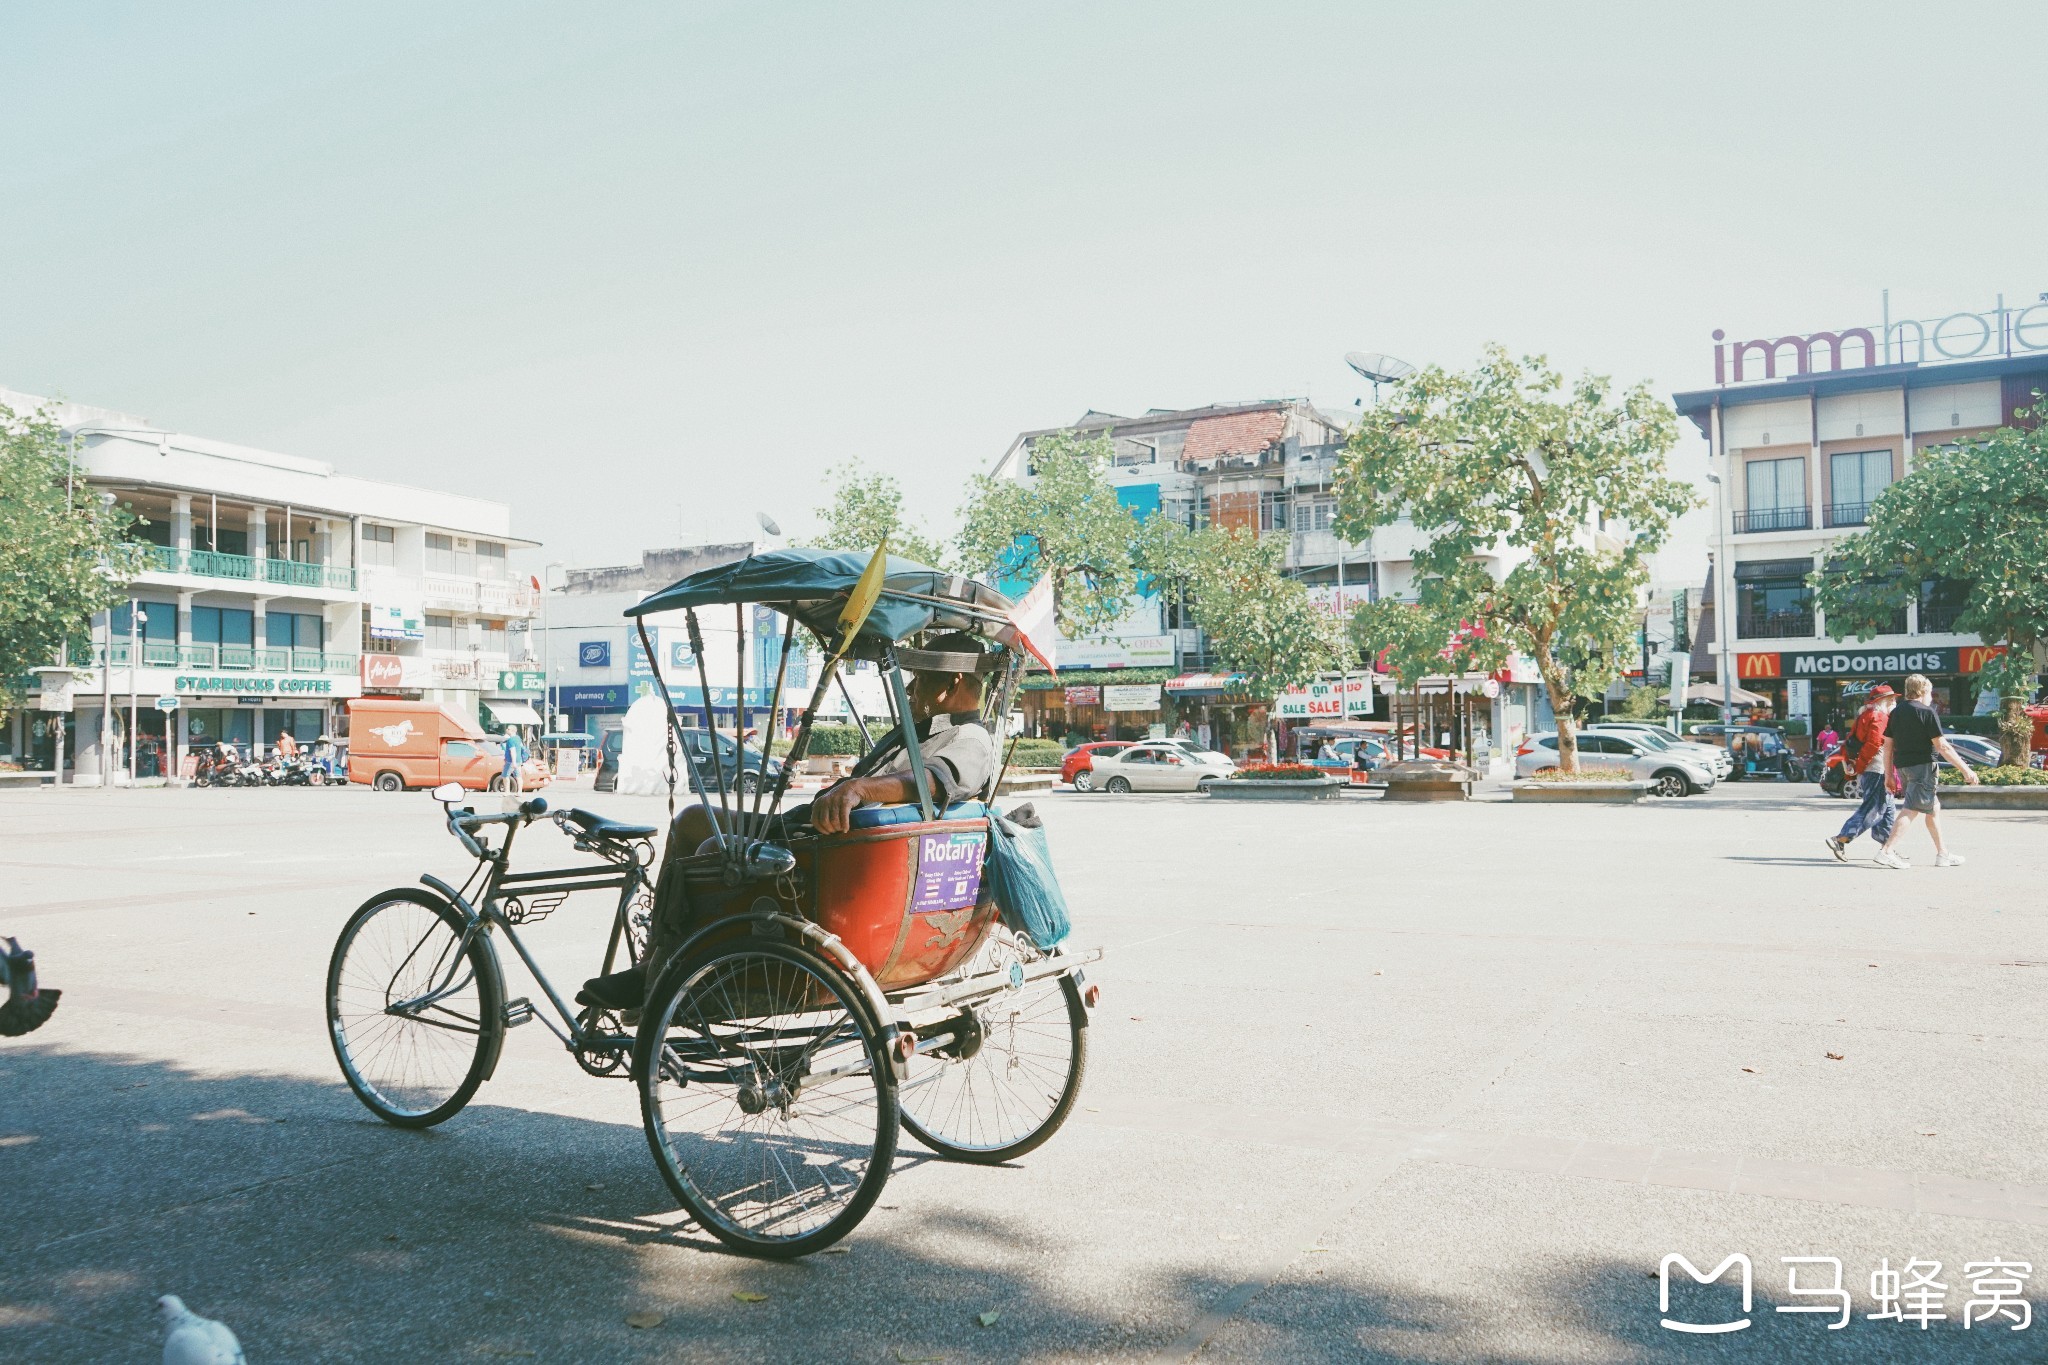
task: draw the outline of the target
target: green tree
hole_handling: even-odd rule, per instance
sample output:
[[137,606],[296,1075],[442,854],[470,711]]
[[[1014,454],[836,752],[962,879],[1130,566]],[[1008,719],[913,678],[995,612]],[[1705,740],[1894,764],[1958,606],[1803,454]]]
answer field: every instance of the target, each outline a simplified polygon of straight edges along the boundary
[[22,415],[0,404],[0,719],[21,703],[21,679],[30,669],[54,663],[64,643],[86,644],[91,616],[121,600],[126,585],[146,564],[147,547],[127,539],[136,517],[124,509],[106,504],[82,483],[68,490],[69,455],[65,436],[45,411]]
[[1000,581],[1014,578],[1032,582],[1050,576],[1060,628],[1072,639],[1102,631],[1125,613],[1138,582],[1133,555],[1138,522],[1119,501],[1105,474],[1113,453],[1107,433],[1085,438],[1070,432],[1053,432],[1030,446],[1031,480],[1028,484],[978,474],[971,482],[958,539],[961,566],[967,573]]
[[[2006,654],[1985,667],[1983,682],[1999,690],[2002,763],[2024,765],[2029,761],[2032,729],[2024,708],[2037,667],[2036,650],[2048,637],[2048,426],[2027,430],[2005,426],[1982,436],[1922,452],[1907,475],[1886,489],[1870,507],[1868,530],[1836,542],[1830,560],[1810,578],[1832,637],[1865,639],[1891,630],[1895,617],[1923,581],[1938,578],[1965,585],[1963,607],[1954,628],[2006,647]],[[2032,414],[2048,418],[2048,403],[2040,403]]]
[[1147,578],[1162,591],[1183,591],[1194,623],[1208,635],[1213,650],[1226,668],[1247,674],[1247,690],[1266,696],[1337,668],[1345,645],[1343,624],[1311,601],[1304,586],[1282,573],[1283,539],[1215,528],[1191,530],[1156,516],[1140,527],[1134,556]]
[[905,512],[901,487],[895,476],[869,470],[857,459],[850,459],[827,471],[833,493],[829,504],[813,510],[822,528],[812,541],[816,548],[870,553],[886,536],[892,553],[928,566],[942,567],[943,547],[914,524]]
[[[1578,771],[1573,712],[1578,697],[1598,697],[1625,667],[1635,641],[1648,557],[1661,545],[1676,518],[1699,501],[1691,486],[1667,475],[1665,460],[1677,437],[1673,411],[1642,383],[1613,399],[1610,379],[1587,374],[1568,386],[1541,356],[1516,360],[1498,346],[1487,347],[1478,368],[1459,374],[1432,365],[1402,380],[1387,402],[1365,413],[1340,462],[1338,532],[1353,540],[1407,515],[1426,542],[1415,552],[1420,604],[1436,622],[1464,619],[1483,623],[1496,648],[1518,650],[1534,659],[1558,722],[1560,769]],[[1503,548],[1526,556],[1497,579],[1479,557]]]

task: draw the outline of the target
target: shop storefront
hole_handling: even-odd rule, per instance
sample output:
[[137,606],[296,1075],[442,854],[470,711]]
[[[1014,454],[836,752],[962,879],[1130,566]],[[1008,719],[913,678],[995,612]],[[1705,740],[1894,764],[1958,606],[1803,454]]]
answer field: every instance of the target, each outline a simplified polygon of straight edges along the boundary
[[1166,669],[1067,670],[1056,676],[1039,673],[1025,675],[1016,706],[1023,715],[1025,735],[1063,740],[1070,738],[1137,740],[1168,732],[1178,720],[1172,698],[1165,691]]
[[1252,697],[1242,690],[1248,678],[1242,674],[1187,673],[1168,680],[1163,686],[1176,714],[1175,733],[1180,723],[1186,723],[1194,737],[1208,747],[1225,753],[1239,762],[1265,754],[1269,740],[1270,706],[1266,700]]
[[2002,652],[2002,647],[1981,645],[1871,649],[1850,645],[1826,649],[1737,653],[1738,686],[1768,698],[1772,716],[1807,721],[1810,733],[1832,723],[1839,730],[1852,718],[1872,688],[1882,682],[1901,692],[1906,675],[1916,673],[1928,676],[1933,688],[1932,705],[1943,715],[1968,715],[1975,709],[1980,676],[1985,663]]

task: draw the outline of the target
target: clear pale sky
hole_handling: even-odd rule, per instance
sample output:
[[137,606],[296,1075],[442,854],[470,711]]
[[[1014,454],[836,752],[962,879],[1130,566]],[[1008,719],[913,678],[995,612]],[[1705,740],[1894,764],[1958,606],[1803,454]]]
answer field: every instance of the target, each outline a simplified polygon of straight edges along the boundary
[[[755,509],[804,529],[829,464],[855,454],[906,479],[918,510],[941,524],[1016,431],[1109,411],[1303,394],[1340,409],[1362,392],[1340,361],[1353,348],[1463,366],[1487,339],[1668,392],[1710,383],[1710,330],[1745,336],[1874,321],[1887,286],[1897,315],[1936,316],[2048,291],[2048,127],[2039,78],[2048,9],[2012,5],[864,4],[46,3],[0,3],[0,385],[141,413],[177,429],[330,460],[356,473],[502,497],[548,561],[614,563],[683,538],[750,536]],[[1704,446],[1688,437],[1676,460],[1696,474]]]

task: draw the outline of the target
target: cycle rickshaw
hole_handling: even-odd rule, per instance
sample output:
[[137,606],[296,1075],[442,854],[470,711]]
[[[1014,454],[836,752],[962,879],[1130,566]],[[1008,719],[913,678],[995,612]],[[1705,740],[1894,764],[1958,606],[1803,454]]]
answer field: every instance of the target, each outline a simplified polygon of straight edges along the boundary
[[[942,667],[967,655],[922,656],[911,641],[934,632],[971,632],[995,647],[970,665],[992,675],[982,712],[999,734],[1025,661],[1009,602],[986,586],[899,559],[792,549],[763,554],[688,577],[631,608],[648,658],[647,615],[683,610],[705,700],[712,697],[697,614],[702,607],[767,605],[786,618],[769,711],[779,710],[796,628],[827,642],[828,654],[779,775],[749,794],[722,768],[689,781],[716,833],[696,850],[670,846],[653,881],[655,829],[570,809],[551,816],[596,863],[576,868],[514,873],[508,856],[518,830],[549,812],[537,797],[497,815],[456,807],[465,792],[440,790],[449,828],[479,861],[462,888],[430,876],[368,900],[345,926],[330,962],[327,1008],[333,1046],[347,1083],[373,1112],[398,1126],[429,1127],[460,1111],[495,1067],[506,1029],[539,1018],[592,1075],[630,1078],[639,1089],[646,1136],[660,1173],[693,1219],[725,1243],[751,1254],[790,1258],[824,1248],[857,1226],[887,1182],[900,1127],[943,1158],[1001,1163],[1039,1147],[1070,1115],[1085,1071],[1090,961],[997,901],[987,860],[992,839],[1016,833],[991,807],[1001,765],[975,800],[934,808],[902,675],[905,665]],[[858,808],[846,833],[826,836],[776,818],[823,701],[847,658],[879,664],[919,798],[913,804]],[[649,986],[639,1011],[565,1003],[521,941],[515,927],[550,914],[574,891],[618,892],[603,968],[642,963]],[[523,998],[509,1000],[493,937],[501,931],[533,975],[562,1026]],[[665,678],[655,675],[666,709],[671,830],[674,826],[678,751],[693,764]]]

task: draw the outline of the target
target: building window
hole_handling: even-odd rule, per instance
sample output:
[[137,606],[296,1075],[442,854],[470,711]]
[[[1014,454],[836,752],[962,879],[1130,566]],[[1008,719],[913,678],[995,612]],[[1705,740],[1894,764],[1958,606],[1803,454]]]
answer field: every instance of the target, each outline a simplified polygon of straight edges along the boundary
[[479,540],[476,545],[477,572],[480,577],[488,579],[502,579],[506,577],[507,563],[507,548],[504,544]]
[[204,606],[194,606],[192,610],[192,637],[195,643],[247,646],[254,644],[253,610]]
[[396,528],[366,523],[362,528],[363,565],[390,568],[396,567]]
[[461,650],[463,645],[459,638],[456,618],[450,616],[427,614],[425,618],[426,645],[429,649],[450,652]]
[[426,548],[426,568],[429,573],[466,576],[473,576],[475,572],[475,553],[467,547],[467,542],[447,534],[427,532],[425,536]]
[[1288,497],[1283,493],[1261,492],[1259,496],[1259,519],[1258,528],[1261,533],[1287,530],[1289,511]]
[[1306,498],[1297,498],[1293,504],[1293,529],[1297,532],[1326,532],[1332,529],[1337,503],[1333,495],[1314,495]]
[[1837,453],[1830,457],[1830,490],[1827,525],[1831,527],[1861,526],[1867,524],[1870,506],[1892,481],[1893,457],[1889,450]]
[[324,621],[321,616],[313,614],[281,612],[271,612],[266,615],[266,644],[273,648],[292,648],[317,651],[324,647]]
[[1808,529],[1805,482],[1805,461],[1798,457],[1782,459],[1747,461],[1745,469],[1746,507],[1737,515],[1737,533]]
[[175,641],[177,637],[177,608],[175,603],[144,600],[136,604],[141,608],[138,621],[130,622],[130,603],[124,602],[111,609],[113,635],[118,641],[128,638],[132,624],[139,627],[137,634],[143,640],[164,642]]
[[508,639],[505,621],[481,621],[482,633],[482,647],[484,652],[501,655],[507,654]]
[[1737,634],[1739,638],[1797,638],[1813,636],[1814,628],[1811,594],[1805,579],[1813,567],[1810,559],[1735,564],[1737,599]]
[[1946,633],[1954,630],[1956,621],[1964,609],[1970,584],[1936,579],[1923,581],[1920,588],[1918,607],[1918,631],[1923,634]]

